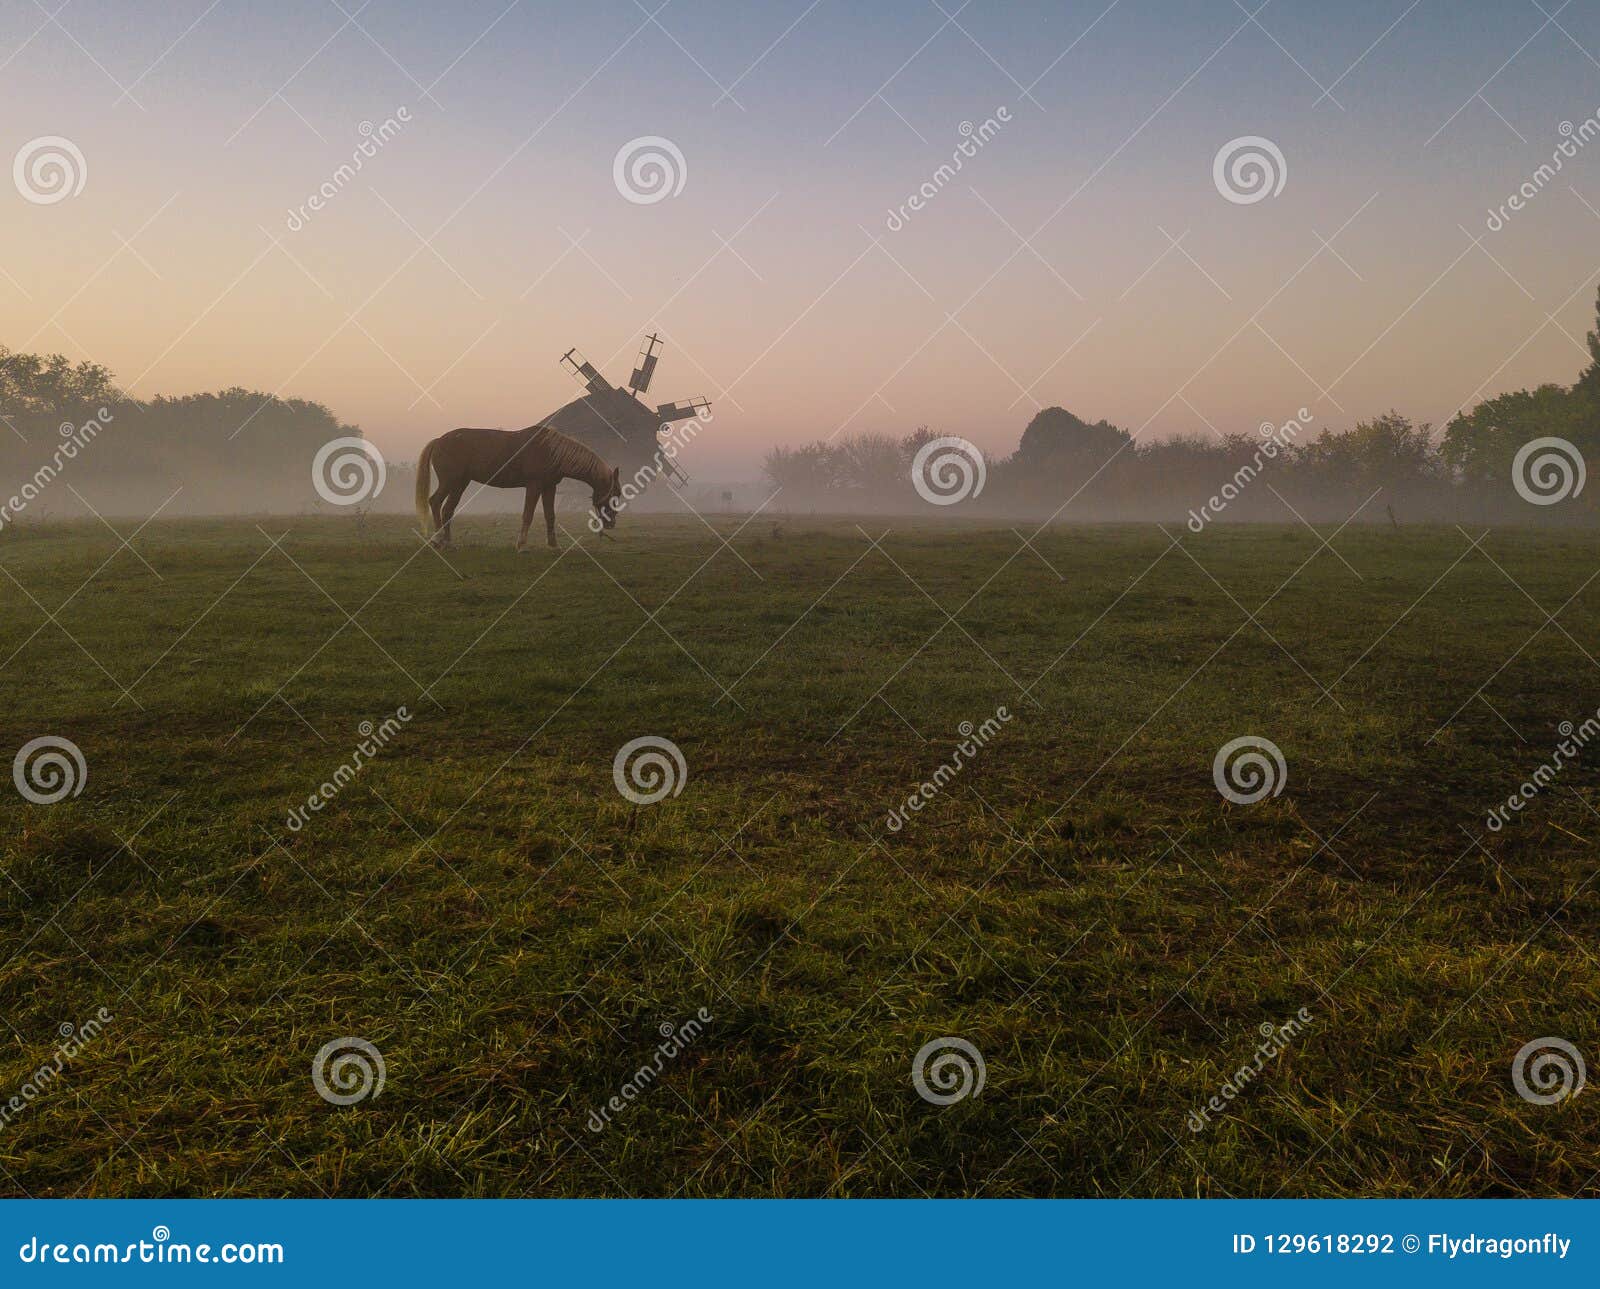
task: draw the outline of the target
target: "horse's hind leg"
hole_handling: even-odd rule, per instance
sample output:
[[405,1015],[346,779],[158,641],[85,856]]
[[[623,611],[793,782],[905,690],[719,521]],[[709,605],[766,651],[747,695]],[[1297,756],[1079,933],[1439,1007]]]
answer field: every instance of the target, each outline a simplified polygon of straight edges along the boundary
[[448,547],[452,545],[451,527],[454,514],[467,485],[464,482],[457,486],[453,487],[445,499],[441,508],[442,523],[439,532],[442,537],[441,546]]
[[442,527],[442,503],[448,495],[450,490],[442,480],[431,496],[429,501],[434,533],[438,534]]

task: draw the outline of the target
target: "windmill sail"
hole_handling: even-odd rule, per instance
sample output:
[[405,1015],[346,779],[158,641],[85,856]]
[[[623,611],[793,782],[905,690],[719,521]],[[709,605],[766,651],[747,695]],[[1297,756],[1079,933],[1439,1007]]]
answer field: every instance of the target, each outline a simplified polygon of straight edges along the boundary
[[661,343],[658,335],[653,333],[647,339],[640,351],[640,364],[633,372],[628,387],[636,395],[641,395],[646,392],[653,376],[658,359],[657,349]]
[[580,355],[575,359],[573,355],[578,353],[574,347],[564,355],[561,361],[570,368],[577,377],[585,382],[586,387],[590,393],[598,394],[610,391],[612,388],[596,369]]
[[710,404],[708,400],[697,397],[686,402],[660,404],[657,409],[658,419],[665,424],[697,416],[701,410],[709,408]]

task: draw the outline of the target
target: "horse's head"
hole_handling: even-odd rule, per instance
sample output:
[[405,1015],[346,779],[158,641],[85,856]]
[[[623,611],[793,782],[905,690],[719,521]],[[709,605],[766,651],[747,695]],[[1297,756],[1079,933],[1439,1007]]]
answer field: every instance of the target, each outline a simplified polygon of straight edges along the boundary
[[606,484],[594,488],[592,494],[592,503],[595,514],[599,520],[602,532],[610,529],[615,526],[617,512],[622,495],[620,468],[614,468]]

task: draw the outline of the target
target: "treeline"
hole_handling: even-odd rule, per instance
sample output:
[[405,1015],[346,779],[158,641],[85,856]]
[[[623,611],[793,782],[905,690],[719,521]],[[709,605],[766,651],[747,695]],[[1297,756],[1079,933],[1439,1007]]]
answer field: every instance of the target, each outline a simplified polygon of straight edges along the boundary
[[[1028,423],[1013,454],[984,461],[982,487],[949,513],[1009,512],[1074,519],[1171,519],[1196,528],[1218,520],[1341,522],[1359,509],[1365,521],[1595,522],[1599,489],[1580,488],[1588,463],[1600,459],[1600,308],[1597,303],[1597,327],[1587,336],[1591,362],[1572,386],[1549,385],[1502,394],[1454,417],[1440,432],[1392,411],[1344,430],[1318,429],[1302,414],[1247,434],[1191,435],[1144,443],[1105,421],[1090,423],[1059,407],[1043,409]],[[941,455],[936,449],[918,470],[919,453],[937,436],[925,428],[902,438],[868,433],[770,452],[763,466],[778,508],[929,511],[915,484]]]
[[[1550,384],[1500,395],[1454,417],[1440,432],[1392,411],[1344,430],[1318,429],[1301,415],[1249,432],[1142,442],[1104,420],[1090,423],[1057,406],[1034,415],[1010,456],[982,461],[982,487],[946,514],[1019,514],[1095,520],[1150,519],[1188,522],[1191,528],[1222,520],[1341,522],[1358,512],[1361,521],[1595,522],[1600,488],[1581,488],[1588,462],[1600,459],[1600,308],[1588,337],[1590,362],[1571,386]],[[214,393],[140,400],[124,394],[104,366],[0,349],[0,533],[20,524],[83,514],[89,506],[106,514],[272,512],[335,511],[313,487],[312,462],[330,440],[360,435],[319,403],[233,388]],[[930,513],[914,475],[946,458],[926,428],[901,438],[871,433],[772,451],[764,463],[775,509]],[[389,461],[387,486],[368,506],[384,510],[409,510],[410,467]],[[515,494],[490,491],[477,508],[519,505]],[[959,488],[961,461],[945,459],[943,465]]]
[[311,482],[310,463],[319,448],[333,438],[360,434],[320,404],[237,388],[211,393],[141,400],[122,393],[107,368],[91,362],[74,363],[63,356],[18,353],[0,347],[0,505],[15,497],[23,503],[9,519],[19,522],[86,513],[85,501],[104,513],[148,513],[181,488],[170,510],[207,513],[244,510],[262,512],[319,508]]

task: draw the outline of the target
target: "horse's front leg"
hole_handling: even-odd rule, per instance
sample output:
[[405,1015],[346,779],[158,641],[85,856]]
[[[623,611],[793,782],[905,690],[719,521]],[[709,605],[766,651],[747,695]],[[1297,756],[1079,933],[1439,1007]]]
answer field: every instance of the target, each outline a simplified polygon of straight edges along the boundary
[[[552,548],[558,548],[555,532],[555,512],[556,484],[550,484],[543,489],[542,497],[547,533],[547,545]],[[530,488],[530,515],[532,491]]]
[[535,511],[539,495],[535,487],[530,486],[525,489],[525,500],[519,533],[516,543],[516,551],[520,553],[525,550],[527,536]]

